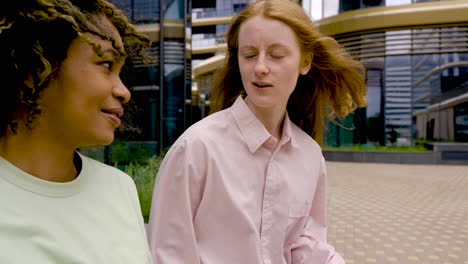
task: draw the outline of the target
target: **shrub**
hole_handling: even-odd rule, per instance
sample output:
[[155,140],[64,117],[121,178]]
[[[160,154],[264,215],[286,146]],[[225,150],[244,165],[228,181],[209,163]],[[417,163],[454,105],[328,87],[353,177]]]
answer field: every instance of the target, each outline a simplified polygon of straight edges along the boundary
[[148,222],[151,205],[153,190],[154,185],[157,173],[163,157],[162,155],[160,156],[154,156],[150,158],[143,164],[136,163],[132,162],[128,165],[123,168],[123,171],[132,177],[136,185],[140,202],[142,213],[146,224]]

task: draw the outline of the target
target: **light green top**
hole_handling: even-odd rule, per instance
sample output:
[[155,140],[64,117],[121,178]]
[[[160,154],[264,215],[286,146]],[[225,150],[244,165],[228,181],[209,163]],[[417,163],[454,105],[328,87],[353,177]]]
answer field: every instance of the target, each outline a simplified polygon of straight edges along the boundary
[[117,169],[81,155],[82,167],[79,176],[71,182],[59,183],[42,180],[21,170],[0,156],[0,263],[17,264],[33,263],[38,264],[61,263],[59,264],[84,263],[88,264],[123,263],[128,264],[151,263],[143,219],[141,213],[135,184],[129,176]]

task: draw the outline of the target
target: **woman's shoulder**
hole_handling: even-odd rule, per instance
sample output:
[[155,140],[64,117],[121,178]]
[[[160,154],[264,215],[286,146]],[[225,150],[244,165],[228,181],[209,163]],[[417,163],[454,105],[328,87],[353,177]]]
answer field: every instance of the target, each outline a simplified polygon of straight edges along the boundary
[[217,141],[222,139],[224,135],[232,129],[235,124],[233,119],[228,108],[219,112],[214,113],[195,123],[185,130],[185,131],[177,140],[174,144],[174,146],[178,146],[182,144],[210,144]]
[[208,128],[214,129],[219,128],[223,128],[232,124],[233,120],[232,116],[231,111],[230,109],[226,109],[209,115],[200,120],[192,125],[187,131],[196,131],[203,130],[203,131]]
[[81,159],[83,169],[87,170],[91,169],[95,171],[105,171],[114,174],[121,174],[119,173],[123,172],[116,168],[106,164],[102,162],[84,155],[84,154],[79,153],[79,156]]
[[297,142],[299,146],[303,147],[305,149],[316,152],[320,152],[322,151],[320,145],[308,134],[296,125],[293,122],[291,126],[292,128],[292,135]]
[[126,185],[128,184],[133,185],[134,183],[130,176],[121,170],[117,168],[103,163],[103,162],[93,159],[82,154],[79,154],[82,162],[82,173],[93,174],[92,176],[95,180],[99,180],[108,182],[109,184],[113,182],[115,183],[118,182]]

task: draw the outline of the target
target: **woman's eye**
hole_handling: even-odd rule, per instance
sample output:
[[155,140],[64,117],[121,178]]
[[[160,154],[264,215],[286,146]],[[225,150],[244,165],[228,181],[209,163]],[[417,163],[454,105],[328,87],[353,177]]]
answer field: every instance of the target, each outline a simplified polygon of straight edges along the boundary
[[284,57],[284,55],[282,54],[271,54],[271,57],[275,59],[280,59]]
[[100,63],[102,65],[110,70],[111,68],[112,70],[113,62],[111,61],[104,61]]
[[243,57],[247,59],[249,59],[255,57],[255,54],[244,54]]

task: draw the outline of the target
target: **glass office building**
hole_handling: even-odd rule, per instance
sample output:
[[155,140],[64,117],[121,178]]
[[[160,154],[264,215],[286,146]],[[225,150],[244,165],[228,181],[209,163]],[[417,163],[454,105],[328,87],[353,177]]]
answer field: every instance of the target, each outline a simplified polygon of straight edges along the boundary
[[204,60],[216,55],[223,51],[222,49],[225,42],[225,35],[227,31],[229,22],[226,18],[228,19],[243,9],[250,0],[192,0],[193,4],[192,15],[194,21],[200,21],[203,23],[195,23],[195,26],[193,27],[192,44],[194,48],[192,65],[194,67]]
[[[249,0],[192,0],[193,7],[192,12],[193,23],[192,24],[192,66],[194,69],[206,63],[223,57],[225,52],[225,37],[231,17],[241,11],[248,4]],[[203,78],[199,78],[195,75],[193,86],[193,101],[198,107],[200,118],[205,117],[209,112],[209,97],[214,78],[214,74],[210,72]]]
[[114,4],[122,9],[130,20],[136,25],[138,31],[148,36],[153,42],[148,54],[154,59],[148,63],[131,56],[128,61],[128,67],[122,72],[122,77],[127,86],[131,89],[132,99],[128,106],[129,110],[126,114],[129,118],[128,123],[132,129],[124,131],[117,131],[116,139],[112,145],[101,150],[95,147],[94,157],[110,163],[127,163],[133,161],[143,160],[151,156],[159,154],[171,146],[174,142],[194,121],[198,120],[191,99],[191,0],[111,0]]
[[468,5],[466,1],[357,0],[318,0],[303,1],[303,6],[318,23],[324,33],[333,37],[357,59],[363,63],[367,70],[368,106],[357,111],[341,122],[346,127],[356,127],[353,131],[331,124],[326,144],[334,146],[366,143],[384,145],[394,144],[403,145],[412,145],[419,140],[468,141],[468,23],[466,15]]

